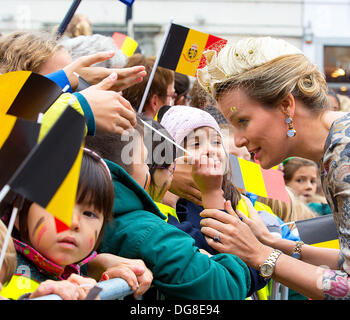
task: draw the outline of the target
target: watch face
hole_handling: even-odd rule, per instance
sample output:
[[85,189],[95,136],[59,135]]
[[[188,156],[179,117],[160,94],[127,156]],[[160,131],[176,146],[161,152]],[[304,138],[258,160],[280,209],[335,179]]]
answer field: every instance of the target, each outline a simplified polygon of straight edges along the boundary
[[269,264],[263,264],[261,267],[261,274],[266,277],[270,277],[272,275],[273,271],[273,266],[272,266]]

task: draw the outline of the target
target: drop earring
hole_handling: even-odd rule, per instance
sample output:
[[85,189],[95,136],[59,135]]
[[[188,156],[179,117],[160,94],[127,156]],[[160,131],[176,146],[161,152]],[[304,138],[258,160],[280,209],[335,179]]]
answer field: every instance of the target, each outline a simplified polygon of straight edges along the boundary
[[289,128],[287,132],[287,136],[290,137],[294,137],[296,135],[296,131],[293,126],[293,121],[291,117],[289,116],[288,116],[285,121]]

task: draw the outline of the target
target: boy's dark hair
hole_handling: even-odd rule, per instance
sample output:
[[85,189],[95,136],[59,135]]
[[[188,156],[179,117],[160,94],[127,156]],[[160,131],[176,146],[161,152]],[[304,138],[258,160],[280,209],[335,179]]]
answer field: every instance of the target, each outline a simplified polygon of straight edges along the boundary
[[[139,116],[137,116],[137,123],[135,129],[137,133],[133,135],[131,131],[129,137],[117,134],[111,133],[96,133],[95,136],[86,136],[85,143],[86,147],[96,152],[103,158],[113,162],[117,164],[122,167],[125,171],[131,175],[133,172],[133,162],[126,162],[122,158],[124,148],[131,143],[134,144],[139,142],[134,139],[136,139],[143,136],[144,127],[142,122],[140,120]],[[130,158],[134,155],[130,154]],[[134,150],[131,148],[131,152]]]
[[[167,168],[173,163],[176,157],[176,149],[175,145],[170,142],[156,132],[149,128],[145,128],[145,145],[148,151],[147,162],[151,176],[152,176],[156,168],[160,166]],[[140,117],[146,122],[166,136],[173,141],[173,139],[168,131],[159,123],[144,115]]]
[[[111,219],[114,200],[114,191],[113,184],[108,172],[101,162],[100,157],[84,150],[81,166],[78,187],[76,202],[79,203],[86,203],[93,206],[97,210],[103,213],[104,219],[102,227],[94,249],[97,248],[102,238],[104,228],[107,222]],[[12,233],[13,237],[30,245],[31,245],[28,232],[28,212],[33,202],[25,199],[22,208],[18,213],[19,221],[19,231],[15,227]],[[14,199],[14,195],[10,195],[7,200],[0,204],[0,214],[5,224],[8,224],[13,207],[13,203],[10,199]]]

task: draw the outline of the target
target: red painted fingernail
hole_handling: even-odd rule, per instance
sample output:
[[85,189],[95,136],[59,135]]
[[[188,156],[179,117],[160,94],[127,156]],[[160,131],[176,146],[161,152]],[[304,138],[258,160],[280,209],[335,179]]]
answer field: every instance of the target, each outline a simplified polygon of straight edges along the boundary
[[109,280],[109,277],[107,273],[104,273],[102,276],[102,280]]

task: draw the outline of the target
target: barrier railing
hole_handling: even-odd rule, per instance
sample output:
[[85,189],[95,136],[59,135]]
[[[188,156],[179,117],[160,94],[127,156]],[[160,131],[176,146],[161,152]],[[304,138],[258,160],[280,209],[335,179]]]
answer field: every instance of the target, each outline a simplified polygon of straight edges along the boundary
[[288,298],[289,288],[285,286],[280,283],[273,280],[270,281],[273,281],[272,286],[271,294],[270,296],[270,300],[288,300]]
[[[120,278],[112,279],[100,282],[97,285],[103,290],[99,294],[101,300],[120,300],[127,296],[132,294],[133,292],[125,280]],[[273,280],[271,293],[270,300],[288,300],[288,287],[287,287]],[[61,296],[54,294],[44,296],[33,299],[34,300],[62,300]]]
[[[125,280],[120,278],[116,278],[112,279],[100,282],[97,284],[102,290],[99,294],[101,300],[119,300],[133,293],[129,286]],[[33,299],[34,300],[63,300],[60,296],[55,294],[51,294],[51,295],[44,296]]]

